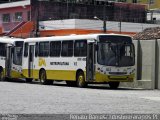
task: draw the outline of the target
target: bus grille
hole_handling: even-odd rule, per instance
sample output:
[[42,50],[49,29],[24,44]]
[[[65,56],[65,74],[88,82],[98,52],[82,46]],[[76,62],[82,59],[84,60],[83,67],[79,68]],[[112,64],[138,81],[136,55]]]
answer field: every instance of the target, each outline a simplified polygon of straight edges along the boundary
[[127,80],[127,78],[108,78],[111,80]]
[[109,72],[109,74],[118,75],[123,75],[128,73],[126,72]]

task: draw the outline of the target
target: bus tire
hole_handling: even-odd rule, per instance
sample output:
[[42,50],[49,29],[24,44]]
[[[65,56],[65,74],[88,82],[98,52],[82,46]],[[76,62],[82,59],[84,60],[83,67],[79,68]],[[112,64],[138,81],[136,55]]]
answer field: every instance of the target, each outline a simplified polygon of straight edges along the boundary
[[109,82],[109,85],[111,89],[117,89],[119,86],[120,82]]
[[47,80],[46,71],[45,70],[41,70],[39,75],[40,83],[44,85],[49,85],[53,84],[53,81],[51,80]]
[[0,81],[4,81],[5,80],[3,68],[2,70],[1,68],[0,73]]
[[33,79],[31,78],[26,78],[26,82],[29,83],[31,83]]
[[83,88],[87,86],[86,82],[85,81],[84,73],[81,71],[79,72],[78,73],[76,77],[77,85],[77,86]]

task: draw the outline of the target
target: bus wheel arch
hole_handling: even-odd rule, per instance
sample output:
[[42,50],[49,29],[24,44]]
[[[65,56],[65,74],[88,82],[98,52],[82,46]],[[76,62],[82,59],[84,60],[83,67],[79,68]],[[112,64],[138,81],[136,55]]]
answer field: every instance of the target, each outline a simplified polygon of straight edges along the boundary
[[87,86],[87,84],[85,80],[85,78],[84,71],[82,69],[78,69],[76,73],[76,80],[77,86],[82,88]]
[[40,78],[40,73],[43,71],[45,71],[44,67],[43,69],[42,67],[39,71],[39,76]]
[[42,84],[46,83],[45,82],[45,79],[47,79],[46,72],[44,68],[41,68],[39,71],[39,79]]
[[0,66],[0,81],[3,81],[4,79],[4,70],[2,66]]
[[47,80],[47,76],[46,71],[44,68],[41,68],[39,72],[39,75],[40,83],[46,85],[53,84],[53,81],[51,80]]

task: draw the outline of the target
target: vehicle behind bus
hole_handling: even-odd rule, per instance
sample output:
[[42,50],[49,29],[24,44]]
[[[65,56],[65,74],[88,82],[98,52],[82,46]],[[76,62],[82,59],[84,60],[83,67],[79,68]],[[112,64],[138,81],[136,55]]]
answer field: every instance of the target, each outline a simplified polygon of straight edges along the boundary
[[29,38],[25,40],[24,45],[24,49],[22,63],[22,73],[26,78],[26,80],[31,82],[32,79],[39,80],[43,84],[52,84],[53,80],[60,81],[64,80],[70,86],[74,86],[85,87],[89,84],[94,83],[109,83],[111,88],[117,88],[120,82],[131,82],[134,80],[135,70],[134,66],[135,64],[135,52],[131,37],[123,35],[111,34],[95,34],[91,35],[79,35],[65,36],[49,37]]
[[[21,53],[22,53],[23,50],[23,39],[15,38],[1,37],[0,40],[0,80],[5,80],[5,78],[23,78],[21,74],[22,64],[16,65],[15,63],[21,59],[22,61],[22,54],[21,55],[18,53],[17,49],[20,49]],[[17,54],[20,57],[18,58],[17,59]],[[21,44],[21,46],[17,45],[20,44]]]

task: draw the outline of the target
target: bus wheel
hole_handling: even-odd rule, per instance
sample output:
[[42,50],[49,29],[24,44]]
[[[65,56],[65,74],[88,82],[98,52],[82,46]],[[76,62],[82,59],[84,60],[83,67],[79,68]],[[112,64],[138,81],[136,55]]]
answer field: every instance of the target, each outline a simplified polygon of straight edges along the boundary
[[46,77],[47,79],[45,70],[41,70],[40,73],[39,77],[41,84],[48,85],[53,84],[53,81],[51,80],[47,80]]
[[120,82],[109,82],[109,85],[111,89],[117,89],[119,86]]
[[86,81],[85,83],[85,78],[83,72],[79,72],[77,76],[76,75],[77,86],[82,88],[87,86]]
[[4,81],[4,72],[2,68],[0,71],[0,81]]

